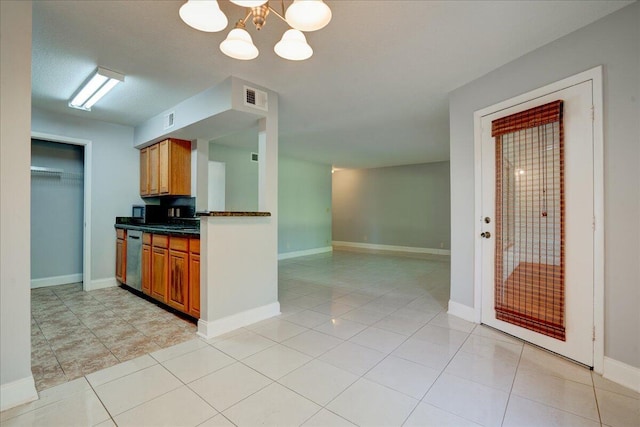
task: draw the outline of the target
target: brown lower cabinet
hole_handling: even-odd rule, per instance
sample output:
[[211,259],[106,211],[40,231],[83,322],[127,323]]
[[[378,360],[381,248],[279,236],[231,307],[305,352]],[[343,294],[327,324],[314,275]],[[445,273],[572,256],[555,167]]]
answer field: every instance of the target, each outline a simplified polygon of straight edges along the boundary
[[126,231],[122,229],[116,229],[116,269],[115,274],[116,280],[121,283],[125,283],[126,277]]
[[151,280],[151,296],[161,301],[166,302],[165,300],[168,278],[168,249],[153,247],[151,255],[152,259]]
[[181,311],[188,313],[189,309],[189,256],[188,251],[189,239],[177,237],[170,239],[169,259],[169,268],[170,272],[169,279],[167,296],[166,300],[167,304]]
[[200,316],[200,242],[198,238],[192,238],[143,233],[142,264],[142,292],[178,310],[197,318]]
[[141,275],[141,282],[142,292],[148,295],[152,294],[151,293],[151,251],[152,253],[151,244],[151,233],[143,233],[143,237]]
[[190,243],[189,264],[189,281],[190,285],[189,290],[189,314],[194,317],[200,318],[200,239],[191,239]]

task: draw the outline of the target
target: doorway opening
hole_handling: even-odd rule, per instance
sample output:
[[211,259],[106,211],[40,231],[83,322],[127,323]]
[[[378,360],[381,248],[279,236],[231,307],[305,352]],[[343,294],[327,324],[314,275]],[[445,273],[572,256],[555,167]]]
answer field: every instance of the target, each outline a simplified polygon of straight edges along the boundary
[[31,146],[31,289],[36,288],[77,283],[83,280],[83,267],[82,263],[84,218],[83,219],[84,147],[68,144],[56,143],[32,138]]
[[[81,225],[82,245],[82,266],[81,280],[83,284],[83,289],[87,290],[91,289],[91,163],[91,141],[83,139],[73,138],[36,132],[31,133],[32,140],[38,140],[48,144],[55,143],[76,147],[82,150],[82,165],[81,172],[77,170],[69,171],[59,167],[51,167],[38,170],[32,171],[32,175],[43,175],[49,183],[55,182],[56,178],[59,182],[66,181],[65,189],[71,184],[82,185],[82,221]],[[63,274],[57,281],[59,283],[50,283],[50,285],[57,284],[62,284],[60,280],[64,281],[74,279],[70,277],[65,278]],[[43,284],[46,285],[46,281],[41,283],[36,282],[36,287]],[[32,166],[39,167],[34,165],[32,157]],[[73,150],[66,150],[72,153]]]

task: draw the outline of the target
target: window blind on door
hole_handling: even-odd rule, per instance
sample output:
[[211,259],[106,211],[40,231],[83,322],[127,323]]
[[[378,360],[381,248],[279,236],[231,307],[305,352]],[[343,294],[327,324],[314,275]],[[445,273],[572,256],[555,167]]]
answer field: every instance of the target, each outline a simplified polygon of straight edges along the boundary
[[492,121],[492,135],[496,141],[496,195],[495,304],[496,318],[564,341],[565,337],[564,226],[564,145],[562,115],[563,102],[559,100]]

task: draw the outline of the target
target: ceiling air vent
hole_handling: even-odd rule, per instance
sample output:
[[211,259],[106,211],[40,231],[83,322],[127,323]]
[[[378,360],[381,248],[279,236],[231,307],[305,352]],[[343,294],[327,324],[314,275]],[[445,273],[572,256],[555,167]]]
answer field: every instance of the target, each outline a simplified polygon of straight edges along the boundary
[[173,127],[175,124],[174,118],[175,114],[175,112],[171,112],[167,114],[166,114],[163,119],[163,128],[166,129]]
[[267,93],[250,87],[244,86],[244,105],[260,109],[268,112],[268,104]]

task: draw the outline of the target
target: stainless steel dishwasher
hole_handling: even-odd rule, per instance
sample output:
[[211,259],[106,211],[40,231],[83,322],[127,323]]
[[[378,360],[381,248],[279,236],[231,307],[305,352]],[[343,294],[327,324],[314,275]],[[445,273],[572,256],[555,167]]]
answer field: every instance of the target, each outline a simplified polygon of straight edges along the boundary
[[132,288],[141,291],[141,270],[142,248],[142,231],[136,230],[127,230],[127,241],[126,264],[126,284]]

